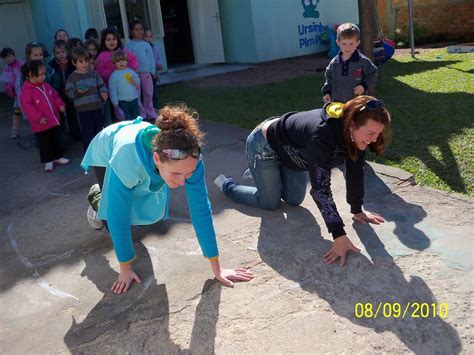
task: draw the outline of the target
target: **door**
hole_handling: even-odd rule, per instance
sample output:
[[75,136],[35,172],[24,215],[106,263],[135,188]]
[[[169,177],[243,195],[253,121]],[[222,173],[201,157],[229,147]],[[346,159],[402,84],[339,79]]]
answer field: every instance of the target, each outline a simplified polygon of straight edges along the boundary
[[164,43],[168,67],[174,67],[190,65],[195,63],[188,10],[187,0],[161,0],[161,9],[164,32]]
[[191,28],[193,46],[194,50],[195,62],[199,64],[218,63],[225,61],[222,37],[222,33],[219,13],[218,0],[187,0],[188,4],[189,17]]

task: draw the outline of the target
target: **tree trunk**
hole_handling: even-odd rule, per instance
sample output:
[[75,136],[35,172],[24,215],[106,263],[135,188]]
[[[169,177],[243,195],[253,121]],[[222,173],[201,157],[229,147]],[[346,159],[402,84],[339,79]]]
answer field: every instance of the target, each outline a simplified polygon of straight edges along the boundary
[[374,33],[378,31],[375,27],[374,11],[373,6],[373,0],[358,0],[359,18],[359,22],[361,34],[361,44],[360,49],[363,54],[367,57],[373,60],[373,42],[375,38]]

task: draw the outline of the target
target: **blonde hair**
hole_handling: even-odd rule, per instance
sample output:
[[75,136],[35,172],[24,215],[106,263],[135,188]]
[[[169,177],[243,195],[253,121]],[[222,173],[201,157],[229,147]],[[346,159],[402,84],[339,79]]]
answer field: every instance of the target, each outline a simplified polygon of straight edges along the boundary
[[112,61],[114,64],[119,61],[126,60],[124,61],[128,61],[128,58],[126,54],[123,49],[117,49],[119,50],[115,50],[112,54]]
[[337,31],[337,38],[338,40],[351,38],[355,37],[357,41],[358,40],[360,39],[360,32],[359,27],[352,23],[345,23],[338,26]]

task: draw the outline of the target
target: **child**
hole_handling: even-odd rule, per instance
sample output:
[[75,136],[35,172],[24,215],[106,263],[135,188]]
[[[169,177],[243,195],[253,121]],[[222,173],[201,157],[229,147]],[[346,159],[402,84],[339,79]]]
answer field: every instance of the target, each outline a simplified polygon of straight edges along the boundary
[[[110,77],[115,68],[112,59],[112,54],[115,50],[124,48],[117,32],[112,26],[103,30],[101,34],[100,50],[95,62],[95,69],[103,80],[106,86],[108,86]],[[128,60],[128,66],[135,71],[138,69],[138,60],[132,53],[125,49],[124,50]],[[112,111],[110,103],[106,103],[104,106],[106,126],[115,121],[115,117],[113,117]]]
[[89,40],[90,39],[95,39],[96,41],[99,39],[99,35],[97,30],[94,28],[88,28],[85,32],[84,37],[85,41]]
[[[70,55],[68,45],[62,40],[58,40],[54,42],[53,50],[54,58],[48,63],[54,70],[54,78],[53,82],[56,86],[55,89],[59,94],[61,98],[65,103],[66,111],[67,126],[69,130],[69,133],[74,140],[77,141],[81,140],[81,131],[78,123],[75,109],[73,104],[66,94],[65,87],[66,80],[75,69],[70,60]],[[65,126],[64,115],[62,121],[62,126]]]
[[95,61],[96,56],[97,57],[99,50],[99,44],[97,40],[93,38],[92,38],[85,41],[83,47],[87,50],[90,55],[91,59],[92,57]]
[[81,39],[76,37],[69,39],[67,42],[67,44],[71,51],[72,50],[75,48],[84,46],[83,45]]
[[134,20],[130,24],[129,28],[130,32],[131,41],[128,42],[126,46],[138,59],[139,66],[137,72],[140,78],[141,84],[141,91],[143,99],[142,103],[146,115],[145,119],[151,121],[156,119],[156,113],[153,107],[153,87],[152,74],[156,74],[156,67],[152,49],[149,43],[143,40],[144,36],[144,26],[142,22],[138,20]]
[[360,32],[358,27],[351,23],[344,23],[337,28],[337,43],[341,49],[338,55],[332,59],[326,69],[325,73],[326,81],[321,90],[323,94],[323,100],[325,103],[333,101],[346,102],[357,96],[365,94],[374,90],[376,82],[378,70],[374,64],[357,49],[360,42]]
[[69,98],[73,100],[78,117],[82,133],[84,151],[86,151],[89,144],[96,134],[101,131],[104,126],[104,119],[102,111],[102,100],[105,101],[108,99],[108,93],[103,81],[100,77],[94,70],[90,70],[89,65],[90,60],[88,52],[83,47],[77,47],[72,52],[72,62],[77,69],[68,77],[66,84],[66,92]]
[[154,107],[159,107],[158,100],[158,94],[157,85],[160,81],[159,72],[163,70],[163,67],[160,62],[160,52],[158,47],[153,42],[153,33],[149,28],[145,28],[145,34],[144,39],[149,43],[152,48],[153,54],[155,60],[156,70],[154,74],[152,74],[153,84],[153,103]]
[[46,68],[43,62],[39,60],[32,60],[22,66],[22,73],[26,80],[23,86],[20,96],[21,105],[26,116],[36,137],[40,154],[41,163],[45,163],[45,172],[52,172],[55,164],[63,165],[69,163],[68,159],[64,158],[60,142],[60,124],[59,111],[64,112],[66,107],[58,94],[49,84],[45,83]]
[[[121,41],[116,30],[112,28],[107,28],[102,31],[101,37],[100,48],[99,53],[96,59],[95,67],[97,72],[102,78],[106,86],[112,73],[115,69],[112,59],[112,53],[118,49],[124,49]],[[135,55],[126,49],[123,50],[126,55],[128,60],[128,65],[132,70],[136,71],[138,68],[138,61]]]
[[109,88],[110,98],[115,110],[118,106],[122,109],[127,120],[132,120],[139,116],[138,95],[138,88],[140,85],[140,80],[137,74],[127,66],[128,64],[127,57],[124,51],[119,49],[112,54],[112,59],[116,69],[112,74],[109,80]]
[[57,80],[54,75],[54,70],[51,66],[44,62],[44,52],[43,45],[38,42],[31,42],[26,45],[25,54],[26,61],[38,60],[42,61],[45,67],[46,71],[46,77],[45,81],[52,86],[56,88],[59,84],[55,81]]
[[55,32],[54,39],[55,41],[59,40],[63,40],[64,41],[67,43],[69,40],[69,36],[67,32],[63,29],[59,29]]
[[21,79],[21,67],[24,63],[23,61],[17,60],[14,52],[12,48],[3,48],[0,54],[5,64],[2,75],[0,78],[0,80],[4,82],[5,91],[7,95],[14,99],[13,110],[14,108],[12,119],[11,139],[17,139],[19,136],[19,126],[21,118],[21,112],[16,87],[18,86]]

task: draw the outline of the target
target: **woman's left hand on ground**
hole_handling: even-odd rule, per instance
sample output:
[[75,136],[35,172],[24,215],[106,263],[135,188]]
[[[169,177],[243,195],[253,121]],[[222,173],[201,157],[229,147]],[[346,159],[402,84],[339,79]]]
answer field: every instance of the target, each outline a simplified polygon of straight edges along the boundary
[[385,222],[384,218],[380,215],[376,213],[366,212],[359,212],[361,213],[354,214],[353,219],[355,221],[362,224],[370,223],[377,224],[377,225]]

